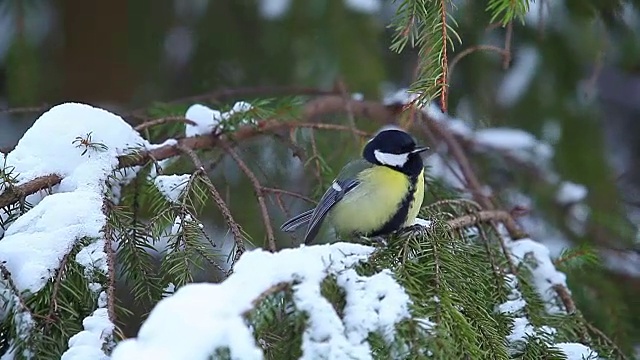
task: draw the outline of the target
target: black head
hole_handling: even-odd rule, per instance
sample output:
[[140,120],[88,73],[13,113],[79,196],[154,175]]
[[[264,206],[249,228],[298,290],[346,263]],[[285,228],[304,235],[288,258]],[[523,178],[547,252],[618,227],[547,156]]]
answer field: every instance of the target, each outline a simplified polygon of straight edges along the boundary
[[423,162],[420,153],[429,149],[428,147],[423,147],[417,146],[413,138],[407,133],[398,129],[387,129],[381,131],[372,139],[367,143],[363,151],[363,158],[374,164],[389,167],[402,172],[410,176],[418,176],[422,170],[423,166]]

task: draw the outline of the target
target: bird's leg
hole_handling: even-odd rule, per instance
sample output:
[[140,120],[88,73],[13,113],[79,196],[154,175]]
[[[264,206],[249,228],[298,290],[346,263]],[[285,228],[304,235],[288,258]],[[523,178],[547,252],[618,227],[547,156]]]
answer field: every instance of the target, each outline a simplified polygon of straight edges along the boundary
[[360,243],[366,244],[369,245],[369,244],[377,246],[383,247],[387,245],[387,239],[382,236],[378,236],[368,237],[360,234],[356,236],[358,238]]

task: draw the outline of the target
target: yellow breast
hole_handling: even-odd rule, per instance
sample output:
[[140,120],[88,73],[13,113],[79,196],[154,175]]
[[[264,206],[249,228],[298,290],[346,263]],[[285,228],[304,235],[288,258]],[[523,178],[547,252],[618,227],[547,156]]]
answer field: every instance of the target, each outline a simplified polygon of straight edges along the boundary
[[[370,233],[380,229],[398,211],[410,185],[410,180],[406,175],[386,167],[375,166],[360,172],[359,177],[362,183],[356,189],[349,193],[331,210],[330,219],[338,234],[344,235],[356,232],[365,233]],[[410,206],[404,226],[411,224],[417,215],[422,203],[424,195],[424,178],[422,172],[418,177],[414,198]]]

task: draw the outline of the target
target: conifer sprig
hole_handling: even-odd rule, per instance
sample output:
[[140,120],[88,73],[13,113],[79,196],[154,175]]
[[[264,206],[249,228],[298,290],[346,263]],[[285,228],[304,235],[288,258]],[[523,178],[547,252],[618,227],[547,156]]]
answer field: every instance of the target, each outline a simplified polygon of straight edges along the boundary
[[398,53],[403,52],[407,44],[419,49],[416,78],[409,91],[416,95],[414,103],[419,106],[423,106],[440,95],[442,108],[446,111],[448,61],[447,46],[454,47],[454,40],[461,41],[455,29],[457,25],[454,19],[449,13],[448,8],[452,4],[447,0],[402,0],[399,5],[391,25],[395,32],[390,49]]

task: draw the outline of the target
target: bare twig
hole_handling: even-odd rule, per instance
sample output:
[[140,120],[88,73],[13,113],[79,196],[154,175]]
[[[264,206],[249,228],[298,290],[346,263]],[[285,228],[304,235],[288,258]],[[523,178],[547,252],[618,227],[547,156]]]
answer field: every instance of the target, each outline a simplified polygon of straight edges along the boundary
[[352,108],[352,102],[348,100],[350,100],[350,96],[347,90],[346,84],[341,79],[336,83],[336,87],[339,91],[341,95],[346,102],[346,108],[347,119],[352,131],[354,141],[358,143],[358,136],[356,132],[357,130]]
[[3,279],[8,285],[11,290],[17,298],[21,308],[25,311],[29,313],[33,317],[39,317],[35,315],[27,305],[25,300],[15,284],[11,275],[11,272],[9,271],[4,263],[0,263],[0,273]]
[[475,52],[484,51],[496,52],[504,57],[505,50],[499,47],[490,45],[479,45],[473,46],[467,48],[459,53],[450,61],[449,66],[449,80],[457,63],[465,57]]
[[183,116],[168,116],[170,117],[165,117],[152,120],[144,122],[138,125],[134,129],[137,131],[141,131],[150,127],[151,127],[171,122],[179,122],[191,125],[197,125],[194,121],[188,119]]
[[233,266],[245,251],[244,241],[241,232],[239,224],[234,219],[228,207],[220,194],[204,171],[204,167],[194,150],[183,145],[177,145],[178,150],[184,153],[190,158],[196,168],[196,173],[199,174],[202,180],[208,188],[214,201],[220,210],[227,223],[234,238],[236,246],[236,250],[229,273],[233,272]]
[[52,292],[51,297],[51,303],[47,318],[53,322],[57,316],[58,308],[58,295],[61,285],[65,270],[70,258],[71,252],[67,252],[63,257],[59,265],[53,284]]
[[267,235],[268,246],[270,251],[274,252],[277,250],[276,246],[274,233],[264,197],[263,188],[259,181],[255,175],[237,153],[225,142],[221,142],[221,145],[224,149],[234,160],[243,173],[245,174],[250,181],[254,189],[259,205],[265,228]]
[[317,204],[317,201],[314,200],[301,194],[281,189],[266,187],[262,187],[263,192],[268,192],[278,194],[284,194],[289,196],[298,198],[313,204]]
[[502,54],[503,56],[503,61],[502,65],[503,69],[504,70],[508,69],[509,66],[511,61],[511,48],[513,32],[513,23],[510,21],[507,25],[506,29],[505,40],[504,50]]
[[615,342],[611,340],[608,336],[599,329],[588,322],[585,321],[588,330],[594,333],[607,342],[607,343],[618,355],[618,359],[627,360],[628,358],[622,350],[617,346]]

